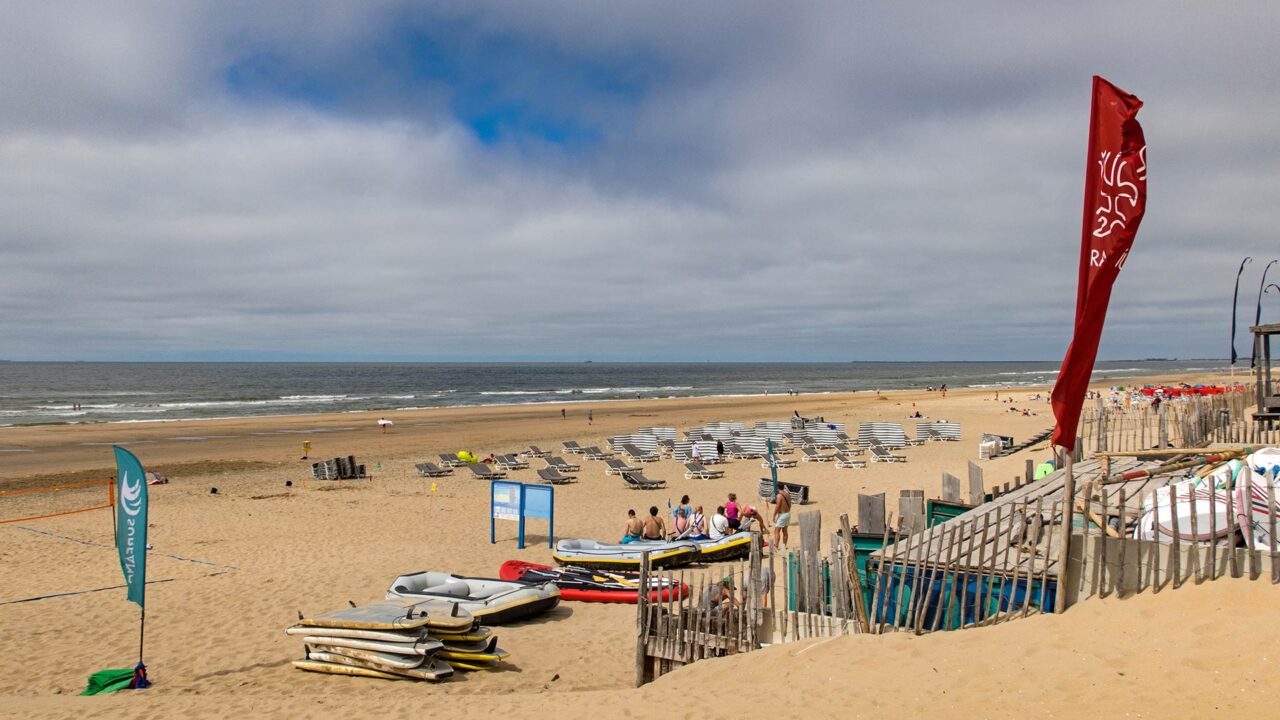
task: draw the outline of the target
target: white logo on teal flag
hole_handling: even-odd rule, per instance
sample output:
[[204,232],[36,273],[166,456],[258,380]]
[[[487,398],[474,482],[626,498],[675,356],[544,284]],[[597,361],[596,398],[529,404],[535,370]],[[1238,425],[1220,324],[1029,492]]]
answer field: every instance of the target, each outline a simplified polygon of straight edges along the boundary
[[127,587],[127,598],[141,606],[145,606],[145,578],[148,495],[145,473],[138,459],[131,452],[119,447],[114,447],[117,467],[117,515],[118,521],[116,543],[122,570]]

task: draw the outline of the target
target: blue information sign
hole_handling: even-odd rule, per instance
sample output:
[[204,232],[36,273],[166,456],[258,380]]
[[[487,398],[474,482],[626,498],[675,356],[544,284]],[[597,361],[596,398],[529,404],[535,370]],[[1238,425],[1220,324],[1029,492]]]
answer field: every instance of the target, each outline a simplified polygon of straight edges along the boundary
[[518,547],[522,550],[525,546],[525,518],[544,519],[548,521],[548,547],[554,544],[554,487],[540,485],[528,485],[516,482],[500,481],[491,481],[491,544],[496,543],[496,520],[510,520],[519,522],[518,539]]

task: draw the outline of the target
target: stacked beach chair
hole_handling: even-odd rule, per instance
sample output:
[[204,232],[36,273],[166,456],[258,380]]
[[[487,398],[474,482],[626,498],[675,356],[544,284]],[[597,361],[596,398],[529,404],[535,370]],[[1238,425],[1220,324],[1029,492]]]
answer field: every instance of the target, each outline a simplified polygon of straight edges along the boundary
[[441,602],[416,603],[400,599],[388,599],[306,618],[299,613],[299,623],[286,629],[286,634],[301,638],[304,644],[304,659],[292,662],[295,667],[310,672],[400,680],[440,681],[452,676],[455,670],[481,670],[491,668],[508,657],[508,653],[497,647],[497,638],[455,603]]
[[366,477],[365,466],[357,463],[354,456],[348,456],[334,458],[330,460],[312,463],[312,472],[314,480],[335,480],[358,479]]

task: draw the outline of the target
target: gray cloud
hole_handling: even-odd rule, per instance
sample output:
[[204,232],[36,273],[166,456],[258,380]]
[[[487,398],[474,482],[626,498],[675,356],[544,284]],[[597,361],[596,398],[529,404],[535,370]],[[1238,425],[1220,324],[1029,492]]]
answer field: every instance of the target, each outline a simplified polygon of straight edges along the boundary
[[[467,4],[425,12],[387,4],[293,6],[282,3],[73,14],[57,8],[0,10],[0,226],[0,358],[275,357],[533,357],[645,359],[1057,359],[1066,345],[1073,307],[1089,76],[1096,71],[1142,97],[1152,171],[1147,219],[1114,296],[1103,356],[1224,356],[1231,280],[1241,255],[1280,255],[1272,180],[1280,168],[1272,24],[1266,4],[1170,11],[1162,3],[871,8],[842,3],[751,10],[741,4]],[[600,123],[599,139],[584,149],[518,139],[485,145],[454,113],[448,81],[400,90],[372,65],[370,47],[396,28],[463,30],[461,59],[481,64],[488,39],[537,50],[539,59],[498,92]],[[247,54],[268,50],[290,64],[360,91],[329,104],[291,97],[241,97],[226,86],[226,69]],[[642,62],[640,92],[625,102],[602,102],[563,79],[575,62],[617,69]],[[1250,320],[1259,263],[1241,295]]]

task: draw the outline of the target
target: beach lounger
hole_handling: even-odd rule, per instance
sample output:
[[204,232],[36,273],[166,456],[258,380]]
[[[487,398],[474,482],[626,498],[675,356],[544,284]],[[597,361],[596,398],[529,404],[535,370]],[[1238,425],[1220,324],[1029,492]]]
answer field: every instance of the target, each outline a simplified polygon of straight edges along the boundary
[[675,441],[671,439],[660,439],[657,443],[659,453],[665,455],[670,455],[674,454]]
[[565,441],[561,444],[566,452],[572,454],[585,454],[586,448],[581,447],[577,441]]
[[641,462],[654,462],[659,460],[660,456],[656,453],[647,452],[630,443],[624,443],[622,447],[625,454],[633,460]]
[[567,484],[575,479],[571,476],[567,476],[563,475],[554,468],[544,468],[536,470],[538,475],[544,482],[551,484]]
[[910,439],[912,438],[905,438],[905,446],[919,446],[924,444],[926,440],[922,438]]
[[658,489],[667,487],[665,481],[653,480],[644,477],[640,471],[622,473],[622,478],[627,485],[633,489]]
[[684,475],[685,479],[714,479],[724,477],[724,471],[709,469],[698,463],[689,462],[684,464],[686,471]]
[[[778,490],[785,491],[789,494],[793,504],[801,505],[810,503],[810,490],[808,485],[778,481]],[[758,493],[759,497],[770,502],[774,500],[772,478],[763,478],[759,480]]]
[[502,470],[510,470],[527,469],[529,466],[528,462],[519,459],[513,454],[508,454],[495,457],[496,463]]
[[487,480],[506,479],[506,473],[502,471],[493,471],[486,465],[482,463],[472,464],[467,465],[471,472],[479,478]]
[[907,462],[907,457],[893,454],[887,449],[878,445],[873,445],[870,449],[872,453],[872,461],[877,462]]
[[581,467],[580,464],[570,463],[557,456],[553,456],[545,460],[547,466],[555,469],[563,473],[580,471]]
[[462,466],[468,464],[466,461],[462,460],[455,455],[443,453],[438,455],[442,466],[453,468]]
[[801,448],[803,455],[802,460],[812,462],[825,462],[834,460],[834,455],[827,455],[819,453],[814,448],[808,447]]
[[442,468],[430,462],[419,464],[415,466],[419,474],[425,477],[440,477],[450,475],[454,472],[452,468]]
[[866,467],[866,461],[862,460],[854,460],[841,453],[837,453],[834,457],[835,461],[835,466],[839,468],[862,468]]
[[605,459],[606,467],[605,471],[607,475],[622,475],[629,472],[640,472],[640,468],[627,465],[625,462],[615,459]]
[[537,458],[547,458],[552,453],[545,451],[543,451],[536,446],[530,445],[529,448],[518,454],[526,457]]
[[852,447],[843,442],[838,444],[834,448],[838,454],[842,453],[848,456],[856,456],[864,454],[865,450],[863,448],[855,446]]
[[925,427],[924,429],[925,439],[932,441],[958,441],[958,437],[951,437],[942,435],[937,428],[929,427]]
[[[785,458],[778,457],[775,453],[774,460],[774,464],[779,468],[793,468],[797,466],[797,459]],[[771,467],[770,462],[768,457],[765,457],[761,463],[761,467],[767,469]]]
[[603,451],[597,446],[592,446],[584,449],[583,453],[586,458],[592,460],[603,460],[614,457],[614,453]]

